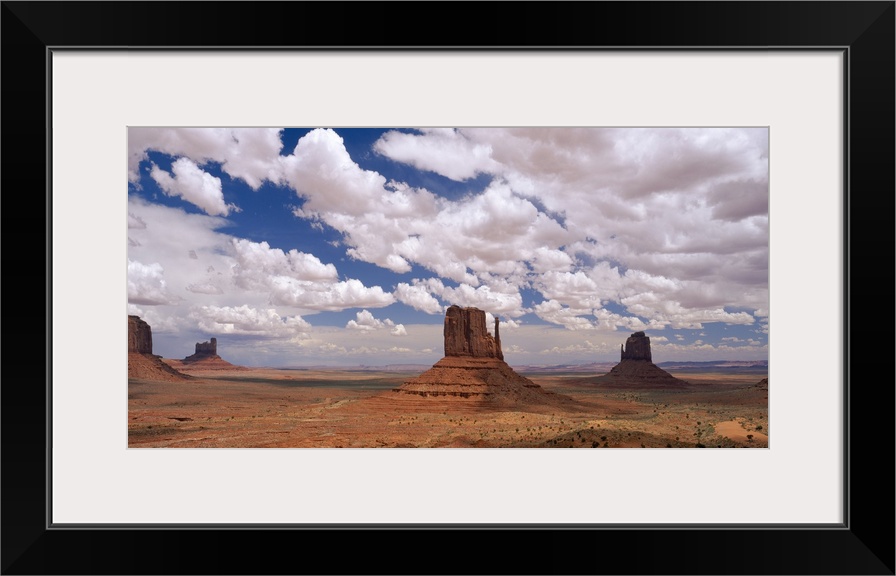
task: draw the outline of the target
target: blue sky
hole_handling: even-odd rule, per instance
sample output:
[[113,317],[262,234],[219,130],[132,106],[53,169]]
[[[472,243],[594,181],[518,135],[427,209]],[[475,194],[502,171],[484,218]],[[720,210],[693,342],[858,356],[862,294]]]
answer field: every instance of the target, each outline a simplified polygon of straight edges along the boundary
[[442,356],[442,320],[447,305],[475,306],[501,318],[505,357],[513,366],[617,361],[619,346],[634,331],[643,330],[651,337],[654,360],[767,360],[768,353],[768,131],[764,128],[418,128],[130,128],[128,135],[128,313],[139,315],[152,326],[154,353],[177,359],[191,354],[195,343],[216,336],[221,356],[234,363],[257,366],[432,364]]

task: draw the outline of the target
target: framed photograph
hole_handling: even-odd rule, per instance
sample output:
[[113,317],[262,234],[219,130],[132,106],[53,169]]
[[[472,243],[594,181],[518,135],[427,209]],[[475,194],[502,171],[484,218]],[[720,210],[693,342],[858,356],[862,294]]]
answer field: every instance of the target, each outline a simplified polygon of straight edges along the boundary
[[[887,340],[868,304],[892,301],[891,257],[881,266],[860,265],[857,255],[884,253],[881,231],[892,230],[894,183],[894,3],[522,3],[513,17],[538,24],[531,32],[514,25],[481,35],[484,45],[460,46],[451,40],[452,25],[474,26],[501,16],[500,5],[449,5],[444,24],[395,46],[380,37],[407,4],[352,4],[352,20],[381,25],[348,41],[339,23],[348,6],[312,3],[192,4],[3,3],[6,215],[35,212],[13,190],[45,187],[46,220],[26,236],[45,250],[46,259],[7,257],[9,301],[33,301],[35,278],[46,278],[46,349],[36,350],[33,339],[6,342],[33,365],[47,365],[44,386],[4,386],[3,573],[98,573],[469,572],[462,556],[441,559],[430,571],[410,562],[374,560],[399,539],[411,548],[495,538],[531,553],[487,560],[472,571],[532,573],[893,573],[893,388],[861,372]],[[253,251],[238,274],[246,285],[275,280],[248,269],[279,254],[258,230],[275,230],[258,191],[263,181],[281,178],[245,154],[203,157],[164,140],[169,129],[222,128],[239,145],[265,146],[246,130],[266,127],[285,146],[318,146],[327,154],[363,157],[348,139],[352,130],[378,128],[374,145],[403,171],[382,186],[393,194],[415,178],[408,166],[456,181],[475,176],[474,156],[446,163],[451,147],[436,139],[463,132],[413,130],[431,127],[477,129],[482,145],[510,147],[513,134],[495,130],[524,128],[554,134],[643,131],[692,130],[680,138],[717,139],[714,150],[763,144],[768,204],[762,214],[768,232],[766,310],[752,300],[722,312],[764,319],[769,401],[763,420],[750,423],[753,442],[768,431],[768,446],[754,450],[638,450],[511,450],[454,439],[442,449],[239,448],[239,443],[168,449],[175,438],[147,431],[158,422],[141,421],[140,435],[127,434],[132,420],[151,417],[128,404],[122,311],[137,316],[170,295],[154,266],[162,254],[136,258],[144,238],[127,232],[125,220],[153,224],[175,248],[223,212],[256,209],[220,194],[214,180],[237,175],[258,210],[260,229],[231,232],[234,250]],[[164,358],[216,356],[215,327],[253,328],[244,315],[265,307],[219,300],[209,268],[177,289],[210,298],[203,307],[153,319],[161,326],[189,313],[207,331],[155,342]],[[278,198],[310,229],[333,229],[344,253],[374,269],[404,269],[394,255],[374,253],[375,239],[353,238],[326,201],[352,202],[333,192],[317,200]],[[638,139],[629,171],[664,164],[663,183],[683,172],[721,174],[732,161],[724,154],[692,158]],[[359,314],[339,321],[358,333],[400,337],[402,321],[376,312],[372,279],[352,293],[372,298]],[[325,542],[351,535],[353,553],[336,565],[321,557],[294,566],[294,541]],[[747,231],[723,228],[682,234],[681,242],[736,245]],[[572,300],[559,297],[535,303],[546,318],[574,320]],[[403,156],[403,140],[427,137],[434,155]],[[649,360],[650,347],[636,338],[623,349],[621,359]],[[734,192],[722,210],[732,218],[756,211]],[[526,197],[537,211],[552,215],[555,190]],[[170,207],[175,200],[195,207],[190,225],[181,227]],[[484,344],[489,359],[502,353],[496,325]],[[403,298],[425,308],[421,285],[409,283]],[[330,275],[326,260],[305,254],[303,264]],[[524,171],[516,191],[548,183]],[[308,321],[277,314],[277,330]],[[482,342],[451,344],[445,330],[445,355]],[[143,137],[151,143],[132,154],[127,146]],[[412,392],[434,393],[429,382],[418,382]],[[633,139],[606,140],[617,152]],[[506,353],[511,327],[501,325]],[[564,151],[560,137],[546,153]]]

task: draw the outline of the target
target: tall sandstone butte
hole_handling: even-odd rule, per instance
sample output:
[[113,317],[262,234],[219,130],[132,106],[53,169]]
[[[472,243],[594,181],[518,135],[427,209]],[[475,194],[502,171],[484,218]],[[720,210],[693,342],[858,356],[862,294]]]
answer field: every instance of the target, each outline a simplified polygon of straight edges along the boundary
[[430,369],[393,390],[406,398],[439,397],[452,402],[458,399],[471,399],[492,407],[497,406],[517,407],[523,405],[566,405],[573,401],[568,397],[548,391],[517,373],[504,361],[498,327],[500,322],[496,319],[494,336],[488,333],[485,318],[485,312],[476,308],[462,308],[455,305],[447,309],[444,324],[444,336],[445,356]]
[[650,340],[642,330],[631,335],[626,341],[624,349],[621,348],[621,356],[620,360],[645,360],[652,363],[652,358],[650,344]]
[[495,337],[489,334],[486,327],[485,312],[476,308],[462,308],[456,305],[452,305],[447,310],[444,322],[444,348],[446,357],[467,356],[482,358],[495,358],[503,360],[503,354],[501,348],[499,330],[499,319],[495,317]]

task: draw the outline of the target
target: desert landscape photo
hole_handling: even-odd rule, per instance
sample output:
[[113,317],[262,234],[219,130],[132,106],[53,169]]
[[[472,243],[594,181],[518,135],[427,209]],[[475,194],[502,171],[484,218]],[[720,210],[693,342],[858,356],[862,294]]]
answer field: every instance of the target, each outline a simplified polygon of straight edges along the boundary
[[768,336],[768,130],[760,128],[130,128],[128,132],[127,444],[131,448],[768,448],[770,443]]

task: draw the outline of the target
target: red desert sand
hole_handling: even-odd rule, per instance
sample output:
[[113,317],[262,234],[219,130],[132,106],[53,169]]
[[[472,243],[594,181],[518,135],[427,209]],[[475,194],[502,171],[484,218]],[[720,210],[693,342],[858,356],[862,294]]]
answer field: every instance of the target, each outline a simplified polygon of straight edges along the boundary
[[[431,448],[437,447],[482,448],[703,448],[768,447],[768,384],[766,374],[676,372],[671,383],[665,376],[654,382],[625,388],[616,378],[589,377],[581,373],[519,374],[503,360],[497,323],[494,337],[486,331],[478,310],[458,308],[446,314],[446,356],[427,371],[402,373],[367,370],[311,370],[257,369],[230,365],[224,359],[162,360],[151,354],[151,333],[129,316],[129,372],[128,447],[154,447]],[[631,352],[644,356],[644,350],[634,343]]]

